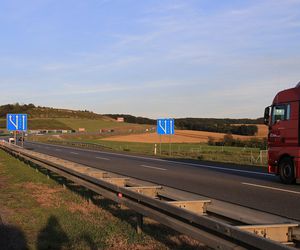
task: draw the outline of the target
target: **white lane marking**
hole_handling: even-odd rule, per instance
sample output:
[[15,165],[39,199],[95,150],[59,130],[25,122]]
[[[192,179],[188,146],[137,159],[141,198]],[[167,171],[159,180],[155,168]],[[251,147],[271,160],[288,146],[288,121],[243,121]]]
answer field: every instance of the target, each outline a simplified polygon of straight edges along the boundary
[[[158,159],[154,158],[137,156],[121,154],[117,153],[107,152],[103,152],[102,150],[101,154],[112,155],[124,157],[128,158],[132,158],[145,160],[149,160],[158,162],[162,162],[188,166],[199,167],[210,169],[221,170],[229,172],[235,172],[251,174],[255,175],[270,176],[276,176],[273,174],[265,173],[261,172],[257,172],[245,170],[228,168],[224,167],[221,167],[206,165],[189,163],[179,162],[168,160]],[[79,149],[78,147],[77,151],[89,152],[93,152],[98,153],[100,152],[95,150]],[[54,145],[48,145],[54,147],[58,147],[68,149],[72,148],[73,147],[69,147],[57,145],[53,146]],[[39,143],[35,143],[29,142],[32,144],[37,144]]]
[[70,152],[70,154],[78,155],[78,153],[74,152]]
[[167,169],[156,167],[145,165],[140,165],[141,167],[153,169],[157,170],[166,171]]
[[55,149],[55,151],[61,151],[61,149]]
[[300,194],[300,192],[291,190],[289,190],[278,188],[268,186],[260,185],[249,183],[242,182],[243,185],[245,185],[261,188],[268,189],[278,191],[291,193],[296,194]]
[[108,158],[100,157],[96,157],[96,159],[104,160],[109,161],[111,160]]
[[[210,169],[214,169],[234,172],[246,173],[259,175],[268,176],[276,176],[273,174],[265,173],[261,172],[247,171],[249,170],[232,169],[223,167],[219,167],[206,165],[196,164],[189,163],[185,163],[183,164],[194,166],[198,166],[204,168]],[[174,163],[178,163],[179,164],[178,162],[174,162]]]

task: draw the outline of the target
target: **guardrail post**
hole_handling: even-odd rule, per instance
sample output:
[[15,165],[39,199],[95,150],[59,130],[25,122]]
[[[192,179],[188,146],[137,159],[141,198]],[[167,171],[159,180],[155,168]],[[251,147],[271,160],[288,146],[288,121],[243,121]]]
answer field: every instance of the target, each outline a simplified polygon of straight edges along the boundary
[[143,216],[144,215],[137,213],[136,217],[137,221],[137,234],[141,234],[143,229]]
[[87,196],[87,200],[88,204],[89,205],[93,204],[93,198],[92,200],[93,196],[92,191],[91,190],[87,190],[86,192]]

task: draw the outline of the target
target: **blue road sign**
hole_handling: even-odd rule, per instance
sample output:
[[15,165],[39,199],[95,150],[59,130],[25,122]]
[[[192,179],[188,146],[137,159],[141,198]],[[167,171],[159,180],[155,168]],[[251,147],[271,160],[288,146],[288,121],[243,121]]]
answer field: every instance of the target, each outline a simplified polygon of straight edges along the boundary
[[12,131],[26,131],[27,129],[27,114],[7,114],[7,130]]
[[158,119],[157,122],[157,133],[160,135],[173,135],[174,133],[174,126],[175,122],[174,119]]

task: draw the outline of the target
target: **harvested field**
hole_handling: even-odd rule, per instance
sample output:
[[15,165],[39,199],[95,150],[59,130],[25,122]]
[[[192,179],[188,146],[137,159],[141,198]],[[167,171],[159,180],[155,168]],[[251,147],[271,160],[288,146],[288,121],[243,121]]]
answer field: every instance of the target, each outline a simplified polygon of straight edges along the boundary
[[258,127],[258,132],[256,136],[262,138],[267,137],[268,133],[268,126],[267,126],[263,124],[259,124],[255,125]]
[[[210,137],[217,141],[223,139],[225,134],[223,133],[217,133],[201,131],[183,130],[176,130],[174,135],[171,137],[172,143],[206,143]],[[142,134],[129,135],[119,136],[113,136],[101,140],[111,141],[126,142],[132,142],[155,143],[160,143],[160,136],[155,133],[144,133]],[[233,138],[238,139],[244,140],[248,140],[256,137],[250,136],[245,136],[233,135]],[[169,136],[161,136],[162,143],[169,143]],[[258,132],[262,135],[264,132]],[[261,137],[265,137],[263,136],[258,136],[255,138]]]

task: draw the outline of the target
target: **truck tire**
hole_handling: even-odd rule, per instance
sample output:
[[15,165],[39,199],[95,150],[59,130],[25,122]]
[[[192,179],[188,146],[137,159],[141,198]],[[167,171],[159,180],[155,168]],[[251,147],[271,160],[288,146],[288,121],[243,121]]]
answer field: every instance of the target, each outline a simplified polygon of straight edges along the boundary
[[280,177],[281,181],[285,184],[291,184],[295,182],[294,165],[293,161],[290,157],[286,157],[282,159],[279,164]]

